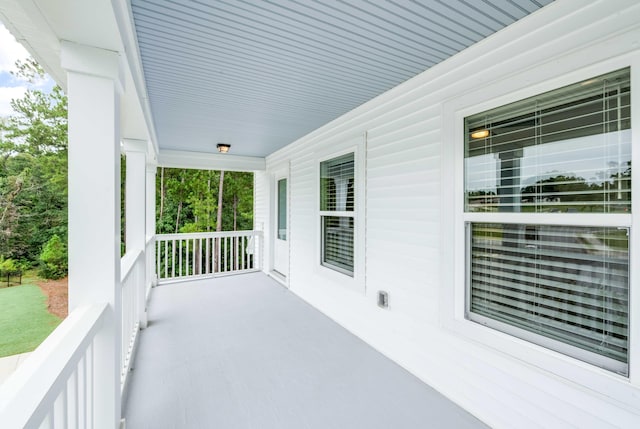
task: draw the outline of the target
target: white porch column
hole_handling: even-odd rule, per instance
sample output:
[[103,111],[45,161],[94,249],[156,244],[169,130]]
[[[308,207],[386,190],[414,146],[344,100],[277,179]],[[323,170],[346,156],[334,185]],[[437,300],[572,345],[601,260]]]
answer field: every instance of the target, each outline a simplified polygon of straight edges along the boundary
[[105,302],[109,304],[102,328],[95,338],[93,350],[94,364],[94,426],[100,428],[117,428],[121,417],[120,372],[121,324],[120,245],[120,167],[119,114],[120,62],[119,55],[115,52],[63,41],[61,45],[61,66],[67,71],[69,146],[68,152],[69,286],[69,310],[72,311],[80,306]]
[[[145,254],[146,244],[145,238],[146,234],[146,194],[145,190],[146,184],[146,156],[147,142],[142,140],[123,139],[126,156],[125,208],[126,234],[126,252],[134,252],[141,251],[145,266],[146,260]],[[146,266],[137,284],[138,306],[137,312],[141,328],[146,328],[147,324],[146,305]]]
[[153,163],[147,163],[146,168],[146,240],[148,243],[151,239],[151,245],[147,257],[146,278],[145,283],[147,288],[155,284],[157,279],[155,274],[156,266],[155,238],[156,230],[156,178],[157,166]]

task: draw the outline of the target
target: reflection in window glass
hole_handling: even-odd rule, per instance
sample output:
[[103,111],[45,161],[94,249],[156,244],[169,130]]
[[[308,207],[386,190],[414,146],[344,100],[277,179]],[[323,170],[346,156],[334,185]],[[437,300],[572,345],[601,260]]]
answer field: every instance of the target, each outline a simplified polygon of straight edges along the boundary
[[631,122],[629,69],[625,69],[466,118],[465,167],[466,212],[597,212],[612,213],[629,212],[631,208]]
[[353,266],[354,256],[353,252],[354,232],[354,221],[352,217],[322,216],[323,253],[323,263],[336,267],[349,273],[353,273]]
[[278,225],[277,238],[281,240],[287,240],[287,183],[286,179],[282,179],[278,181],[278,196],[278,217],[277,215]]
[[[470,296],[471,318],[525,339],[563,351],[566,344],[588,353],[572,353],[585,360],[624,374],[628,360],[629,306],[629,242],[627,229],[607,227],[587,227],[485,223],[471,223]],[[541,337],[554,341],[547,344]],[[528,332],[540,337],[529,337]],[[513,328],[504,328],[503,323]]]
[[350,153],[321,163],[320,168],[321,192],[320,191],[321,204],[320,211],[354,211],[354,154]]
[[[629,229],[630,217],[623,214],[631,212],[631,111],[630,72],[627,68],[465,118],[465,207],[467,263],[467,317],[473,321],[621,374],[628,375],[629,345]],[[588,217],[596,226],[574,226],[580,213],[606,213],[610,215]],[[513,213],[528,213],[528,216],[512,216]],[[518,217],[531,223],[516,223]],[[555,217],[549,213],[567,213]]]
[[321,264],[347,275],[353,276],[354,266],[354,226],[355,220],[354,216],[355,176],[355,153],[349,153],[338,157],[324,161],[320,163],[320,211],[322,246],[321,253]]

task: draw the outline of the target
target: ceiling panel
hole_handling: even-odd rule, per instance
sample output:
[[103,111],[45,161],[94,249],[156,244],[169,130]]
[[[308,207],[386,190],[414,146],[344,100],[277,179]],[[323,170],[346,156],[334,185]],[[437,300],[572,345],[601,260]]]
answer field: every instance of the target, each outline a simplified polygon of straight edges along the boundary
[[234,0],[132,0],[132,8],[144,73],[160,149],[213,152],[217,142],[230,143],[234,155],[265,156],[551,2],[551,0],[334,0],[330,1],[292,0],[252,1]]

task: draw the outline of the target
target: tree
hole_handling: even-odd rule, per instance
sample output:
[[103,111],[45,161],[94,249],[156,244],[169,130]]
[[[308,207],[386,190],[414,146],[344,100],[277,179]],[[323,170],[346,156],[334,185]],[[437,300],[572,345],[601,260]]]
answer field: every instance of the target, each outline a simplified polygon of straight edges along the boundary
[[253,174],[242,172],[227,172],[225,176],[225,185],[222,224],[223,230],[249,230],[253,228]]
[[[4,137],[0,143],[0,256],[36,263],[43,246],[55,233],[65,243],[67,234],[67,99],[60,87],[56,86],[49,92],[33,89],[28,90],[21,99],[12,100],[11,105],[14,113],[0,124]],[[32,83],[44,78],[44,71],[33,59],[17,63],[16,76]]]
[[40,260],[42,263],[40,273],[43,277],[50,279],[57,279],[65,276],[68,268],[67,259],[67,247],[58,235],[54,234],[48,242],[44,245],[40,256]]
[[158,233],[222,231],[251,229],[253,225],[253,174],[245,172],[161,168],[157,178],[156,224]]

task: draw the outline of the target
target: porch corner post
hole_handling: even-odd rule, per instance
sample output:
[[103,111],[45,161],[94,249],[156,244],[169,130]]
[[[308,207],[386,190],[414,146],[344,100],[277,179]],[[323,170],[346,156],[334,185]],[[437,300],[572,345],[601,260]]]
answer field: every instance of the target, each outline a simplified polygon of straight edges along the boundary
[[93,342],[93,423],[93,427],[114,429],[119,426],[121,417],[120,363],[121,345],[120,199],[120,156],[119,95],[122,90],[121,59],[117,52],[61,40],[61,64],[67,73],[68,117],[68,194],[69,312],[85,304],[108,303],[102,325]]
[[157,166],[155,163],[148,160],[146,166],[146,241],[149,245],[147,257],[146,276],[145,282],[147,290],[152,286],[157,285],[156,266],[155,238],[156,234],[156,182]]
[[146,238],[146,160],[147,142],[143,140],[123,139],[124,149],[126,157],[125,204],[126,246],[127,251],[140,251],[143,263],[136,287],[138,308],[137,313],[141,328],[146,328],[147,324],[146,305]]

